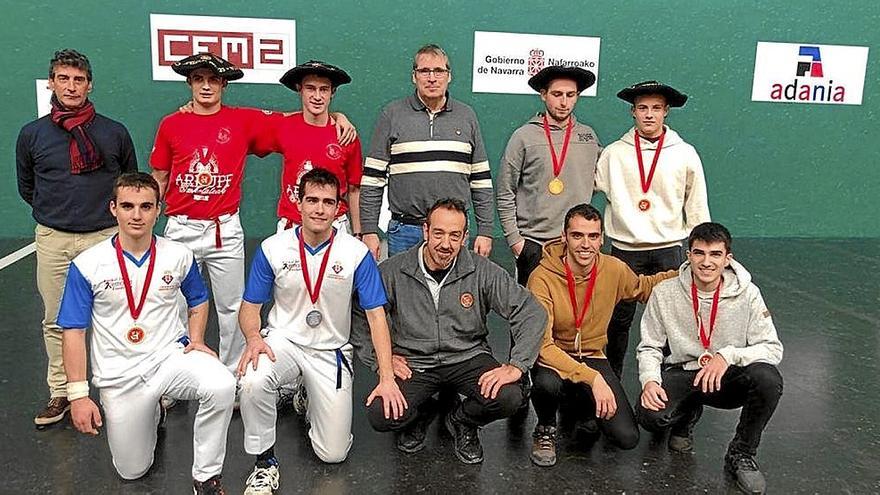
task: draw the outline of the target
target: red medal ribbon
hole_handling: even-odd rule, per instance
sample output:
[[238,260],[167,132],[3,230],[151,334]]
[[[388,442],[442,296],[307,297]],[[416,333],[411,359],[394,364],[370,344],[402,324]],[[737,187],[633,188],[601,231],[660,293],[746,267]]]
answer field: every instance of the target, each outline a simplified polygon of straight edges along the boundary
[[584,299],[584,306],[578,315],[575,288],[575,284],[574,275],[567,261],[568,260],[564,260],[568,289],[577,331],[580,332],[581,326],[588,308],[591,302],[595,286],[595,282],[597,277],[597,270],[598,260],[594,261],[593,266],[590,272],[590,277],[585,290]]
[[692,280],[691,291],[695,319],[698,325],[700,339],[704,349],[709,349],[711,337],[713,333],[717,314],[721,288],[723,284],[723,280],[721,280],[713,295],[712,304],[710,314],[710,322],[708,334],[706,332],[702,320],[699,315],[699,305],[696,284]]
[[561,172],[566,157],[572,130],[571,119],[569,116],[569,122],[566,128],[563,144],[560,156],[557,156],[552,140],[548,120],[546,114],[543,117],[543,128],[549,145],[552,161],[554,177],[557,177]]
[[329,254],[335,237],[335,231],[331,231],[329,242],[321,263],[318,276],[313,290],[307,264],[306,256],[305,243],[302,236],[301,228],[297,233],[299,242],[299,251],[303,277],[308,293],[313,304],[317,303],[329,258]]
[[646,181],[640,143],[640,137],[637,130],[635,133],[635,146],[639,168],[641,185],[643,193],[647,193],[649,191],[656,169],[656,168],[663,145],[665,137],[665,129],[659,139],[657,149],[653,158],[648,176]]
[[147,293],[150,286],[155,265],[156,255],[156,238],[152,237],[149,253],[150,258],[145,280],[138,304],[135,307],[132,284],[129,277],[124,258],[123,251],[120,240],[117,235],[116,242],[116,256],[121,272],[127,299],[128,307],[133,320],[137,321],[145,303]]

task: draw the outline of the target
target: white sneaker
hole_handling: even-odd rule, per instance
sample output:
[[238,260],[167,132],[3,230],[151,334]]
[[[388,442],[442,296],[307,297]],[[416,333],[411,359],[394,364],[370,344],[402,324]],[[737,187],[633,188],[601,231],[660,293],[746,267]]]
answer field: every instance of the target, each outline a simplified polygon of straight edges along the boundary
[[266,468],[255,467],[253,471],[246,481],[246,487],[243,495],[273,495],[279,486],[280,476],[277,465],[272,465]]
[[307,391],[304,384],[300,383],[294,392],[292,401],[294,410],[297,415],[306,418],[307,416],[309,401]]

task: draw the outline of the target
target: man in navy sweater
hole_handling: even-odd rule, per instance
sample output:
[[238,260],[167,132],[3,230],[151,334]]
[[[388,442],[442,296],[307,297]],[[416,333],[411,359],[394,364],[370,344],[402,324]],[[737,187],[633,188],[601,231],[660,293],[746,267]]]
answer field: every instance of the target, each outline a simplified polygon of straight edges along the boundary
[[92,71],[88,58],[73,49],[56,51],[50,62],[48,86],[53,93],[51,114],[27,124],[21,129],[16,146],[16,158],[19,194],[32,208],[32,214],[36,222],[35,235],[37,258],[37,285],[45,308],[42,326],[48,361],[47,381],[51,399],[33,420],[41,428],[60,421],[70,408],[66,388],[67,381],[62,360],[62,331],[55,323],[69,264],[81,252],[115,233],[117,224],[108,207],[116,177],[122,173],[137,171],[136,156],[130,135],[123,125],[96,113],[88,96],[92,89]]

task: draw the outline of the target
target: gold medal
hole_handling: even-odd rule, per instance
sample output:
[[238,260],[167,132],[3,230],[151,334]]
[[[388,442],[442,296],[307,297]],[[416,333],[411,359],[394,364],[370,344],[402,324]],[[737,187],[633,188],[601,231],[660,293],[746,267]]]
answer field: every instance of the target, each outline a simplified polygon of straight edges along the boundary
[[554,195],[557,195],[562,193],[564,189],[564,182],[557,177],[549,182],[548,187],[549,192]]

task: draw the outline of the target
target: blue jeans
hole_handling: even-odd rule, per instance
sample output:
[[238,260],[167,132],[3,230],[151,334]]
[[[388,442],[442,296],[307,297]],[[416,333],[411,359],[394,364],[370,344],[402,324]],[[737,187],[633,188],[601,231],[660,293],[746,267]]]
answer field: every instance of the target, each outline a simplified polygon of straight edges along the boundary
[[407,250],[421,243],[424,239],[422,226],[405,224],[393,219],[389,221],[387,234],[388,248],[388,256],[390,257]]

